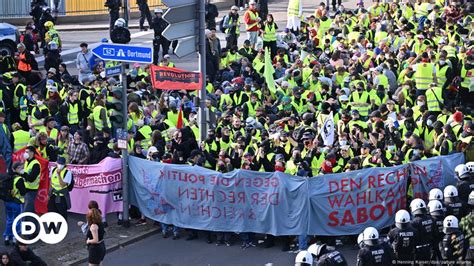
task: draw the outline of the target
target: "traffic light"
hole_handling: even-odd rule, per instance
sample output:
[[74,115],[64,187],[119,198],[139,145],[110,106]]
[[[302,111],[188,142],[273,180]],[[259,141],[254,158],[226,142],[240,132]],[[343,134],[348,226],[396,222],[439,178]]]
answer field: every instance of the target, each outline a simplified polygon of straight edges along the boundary
[[124,95],[122,87],[117,87],[113,89],[112,90],[112,95],[113,97],[110,103],[110,120],[112,124],[113,128],[120,128],[123,126],[124,118],[123,113],[125,108],[123,99]]

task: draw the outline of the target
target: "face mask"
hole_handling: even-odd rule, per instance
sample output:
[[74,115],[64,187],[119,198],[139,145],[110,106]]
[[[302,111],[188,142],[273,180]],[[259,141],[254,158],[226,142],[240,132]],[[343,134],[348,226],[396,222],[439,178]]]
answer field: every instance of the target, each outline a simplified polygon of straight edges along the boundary
[[275,171],[280,172],[284,172],[285,170],[285,168],[281,166],[275,166],[274,170],[275,168]]
[[424,102],[418,101],[417,102],[418,107],[419,106],[423,106],[424,104]]
[[20,174],[24,174],[25,172],[24,168],[23,170],[22,168],[19,172]]
[[440,60],[439,63],[443,65],[443,63],[444,65],[446,61],[444,60]]
[[381,98],[385,97],[384,96],[384,92],[377,92],[377,96],[379,96]]
[[394,151],[395,150],[395,146],[393,145],[389,145],[391,146],[387,146],[387,149],[390,151]]
[[431,127],[432,126],[433,122],[432,120],[427,120],[427,126]]
[[328,149],[325,147],[323,148],[321,148],[321,153],[327,153]]
[[345,146],[347,144],[347,140],[340,140],[339,142],[340,146]]
[[36,102],[38,106],[39,106],[43,105],[43,101],[37,100]]
[[26,153],[23,154],[23,157],[25,160],[29,159],[29,153],[24,152]]
[[413,153],[415,155],[419,155],[420,153],[420,151],[418,150],[414,150]]
[[325,53],[328,54],[330,53],[330,50],[325,50]]
[[61,170],[64,168],[64,165],[60,164],[58,164],[57,167],[60,171]]

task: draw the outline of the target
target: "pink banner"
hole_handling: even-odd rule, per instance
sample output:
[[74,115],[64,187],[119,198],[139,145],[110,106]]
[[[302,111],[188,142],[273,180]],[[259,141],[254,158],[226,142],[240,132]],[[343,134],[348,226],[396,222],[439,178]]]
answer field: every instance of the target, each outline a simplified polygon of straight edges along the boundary
[[121,159],[107,157],[98,164],[92,165],[68,165],[67,169],[72,172],[75,182],[74,189],[70,192],[71,200],[71,208],[69,212],[84,214],[88,213],[88,204],[90,200],[94,200],[98,202],[100,210],[104,213],[119,212],[123,211],[122,190],[122,163]]

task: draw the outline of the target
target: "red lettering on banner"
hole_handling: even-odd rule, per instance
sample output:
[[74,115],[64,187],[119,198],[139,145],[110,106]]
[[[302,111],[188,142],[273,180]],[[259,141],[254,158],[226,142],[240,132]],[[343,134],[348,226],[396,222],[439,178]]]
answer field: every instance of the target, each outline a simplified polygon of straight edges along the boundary
[[[370,219],[374,221],[378,220],[383,216],[385,209],[383,205],[374,205],[370,210]],[[377,214],[377,210],[379,210],[379,214]]]
[[375,177],[373,176],[369,176],[368,179],[368,189],[373,188],[377,187],[375,185]]
[[357,223],[359,224],[364,223],[368,220],[367,209],[365,208],[358,208],[357,211]]
[[338,212],[336,211],[330,213],[328,219],[329,217],[330,222],[327,223],[328,226],[334,227],[338,225],[339,223],[339,221],[337,217]]
[[348,223],[350,224],[354,224],[355,223],[352,215],[351,210],[346,210],[344,213],[343,220],[342,218],[341,226],[343,226]]

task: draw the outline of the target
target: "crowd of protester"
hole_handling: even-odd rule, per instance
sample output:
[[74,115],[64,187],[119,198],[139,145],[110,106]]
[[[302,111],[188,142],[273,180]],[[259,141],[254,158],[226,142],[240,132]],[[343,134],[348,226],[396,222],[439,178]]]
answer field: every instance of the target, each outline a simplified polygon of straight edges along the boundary
[[[128,123],[128,151],[133,156],[166,163],[197,165],[222,172],[243,169],[271,172],[278,171],[305,177],[314,177],[321,174],[346,172],[369,167],[388,167],[440,155],[463,152],[468,162],[474,160],[474,48],[472,6],[458,2],[418,0],[415,4],[408,1],[384,3],[375,0],[366,7],[360,1],[356,10],[346,10],[342,4],[331,14],[324,2],[316,6],[313,14],[307,14],[297,29],[277,25],[270,10],[262,17],[255,1],[249,1],[247,10],[235,5],[221,17],[222,23],[215,23],[217,14],[208,20],[206,35],[206,83],[207,97],[205,101],[210,117],[206,137],[201,141],[194,91],[153,90],[148,65],[133,64],[127,73]],[[102,60],[91,54],[87,43],[81,43],[76,62],[79,75],[71,75],[60,57],[61,41],[52,18],[47,21],[34,21],[27,25],[15,57],[3,55],[0,61],[0,128],[1,154],[10,169],[12,153],[24,147],[52,162],[60,160],[62,164],[96,164],[106,157],[120,157],[115,130],[121,126],[116,112],[117,90],[121,85],[116,78],[106,78],[103,69],[116,63]],[[322,135],[324,122],[331,116],[334,121],[334,143],[325,144]],[[24,171],[18,172],[25,181],[27,193],[34,189],[32,176],[35,166],[25,164]],[[265,70],[265,48],[269,51],[276,88],[269,86]],[[41,47],[45,55],[45,76],[33,56]],[[162,59],[155,62],[161,66],[176,67],[164,50]],[[244,249],[254,245],[251,234],[241,234]],[[217,244],[229,244],[229,233],[220,233]],[[300,238],[299,249],[306,249],[307,238]],[[187,239],[195,239],[198,233],[192,230]],[[225,34],[225,40],[218,39],[218,30]],[[268,247],[273,245],[273,237],[267,236]],[[179,238],[179,228],[174,228],[174,237]],[[69,184],[60,177],[62,189]],[[155,15],[161,19],[162,10],[155,10]],[[45,37],[37,36],[39,26]],[[285,251],[289,248],[290,241],[285,240]],[[166,225],[162,233],[167,236]]]

